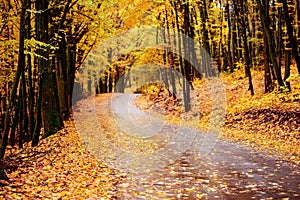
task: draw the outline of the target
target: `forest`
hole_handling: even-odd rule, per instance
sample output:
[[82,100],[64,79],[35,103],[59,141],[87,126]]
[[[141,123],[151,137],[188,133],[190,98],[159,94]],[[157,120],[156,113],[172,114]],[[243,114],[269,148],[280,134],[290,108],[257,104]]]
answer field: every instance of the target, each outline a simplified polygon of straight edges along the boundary
[[[106,0],[0,0],[0,181],[0,198],[9,199],[55,198],[62,199],[77,198],[134,199],[142,196],[149,199],[210,199],[240,197],[246,199],[252,197],[299,198],[300,190],[300,88],[300,2],[295,0]],[[165,116],[172,127],[196,117],[196,127],[203,132],[212,130],[220,131],[223,139],[242,143],[248,147],[272,151],[291,166],[292,177],[286,188],[280,187],[270,190],[268,186],[254,186],[258,191],[262,190],[270,192],[258,194],[244,183],[245,188],[232,189],[238,178],[227,181],[228,194],[221,187],[226,173],[218,175],[210,168],[202,167],[203,173],[211,173],[210,183],[202,182],[190,189],[183,184],[186,177],[182,175],[182,188],[175,188],[167,182],[151,179],[152,186],[154,181],[164,182],[164,186],[137,188],[140,180],[122,174],[97,160],[97,155],[89,148],[85,149],[85,143],[92,142],[93,138],[86,140],[77,132],[95,129],[85,124],[82,128],[79,121],[87,122],[84,105],[90,105],[89,97],[95,97],[100,109],[98,122],[103,130],[117,135],[113,122],[119,116],[107,111],[111,104],[118,104],[117,111],[123,105],[115,94],[140,94],[133,103],[145,111],[158,112]],[[135,141],[146,149],[159,148],[139,139]],[[78,172],[85,185],[72,186]],[[111,147],[102,142],[97,151],[109,152]],[[69,164],[77,169],[76,173],[66,172],[66,168]],[[69,182],[56,177],[51,172],[71,178]],[[65,162],[59,161],[54,158],[63,155],[68,158]],[[165,178],[179,172],[166,170]],[[124,143],[115,138],[120,146],[132,145]],[[214,115],[214,109],[220,109],[221,114]],[[72,164],[71,156],[76,158],[77,165]],[[132,196],[126,196],[126,189],[131,191]],[[276,174],[273,181],[282,177]],[[100,187],[96,181],[103,181]],[[130,149],[141,147],[134,145]],[[217,122],[217,117],[223,118]],[[22,190],[21,185],[27,185]]]

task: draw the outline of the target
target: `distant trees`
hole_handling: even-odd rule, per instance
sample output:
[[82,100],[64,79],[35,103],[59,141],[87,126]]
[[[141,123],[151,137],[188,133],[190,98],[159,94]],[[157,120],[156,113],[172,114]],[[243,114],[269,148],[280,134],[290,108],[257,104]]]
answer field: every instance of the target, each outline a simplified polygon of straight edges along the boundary
[[[219,71],[227,72],[231,73],[239,67],[243,66],[245,71],[245,75],[249,80],[249,90],[253,96],[254,90],[252,82],[251,68],[259,66],[263,61],[265,76],[265,92],[271,92],[274,88],[274,80],[276,80],[281,91],[291,89],[288,83],[284,83],[290,75],[290,55],[294,58],[299,73],[299,45],[296,39],[298,31],[296,24],[300,14],[298,1],[290,0],[279,1],[271,0],[241,1],[229,1],[225,0],[213,1],[201,1],[185,2],[178,0],[171,0],[170,3],[178,14],[177,17],[181,24],[177,30],[184,33],[198,41],[210,54],[213,60],[217,62]],[[210,74],[206,67],[203,63],[200,68],[202,69],[201,73]],[[282,76],[282,60],[285,60],[284,79]],[[170,23],[177,23],[171,18],[169,18]],[[193,48],[189,48],[192,54]],[[202,57],[198,53],[198,59]],[[185,67],[186,71],[190,67]],[[188,10],[185,6],[188,5]]]
[[[300,35],[299,30],[296,25],[299,21],[300,16],[299,6],[299,2],[294,0],[272,0],[238,1],[218,0],[193,1],[172,0],[162,3],[158,3],[152,13],[157,19],[155,26],[175,30],[195,40],[192,42],[183,37],[179,37],[170,39],[168,31],[159,33],[164,43],[175,46],[179,49],[179,55],[175,56],[170,54],[168,50],[162,53],[158,52],[161,57],[161,63],[165,64],[178,71],[186,78],[183,82],[183,88],[186,105],[186,111],[189,111],[189,95],[188,86],[195,77],[212,76],[215,70],[210,66],[216,62],[217,69],[221,72],[231,73],[242,67],[249,82],[249,92],[254,95],[251,70],[255,68],[264,70],[265,92],[270,92],[274,90],[276,81],[280,91],[288,91],[292,89],[289,82],[291,59],[293,57],[299,72],[299,45],[296,37]],[[212,60],[208,60],[200,50],[195,48],[195,42],[201,45],[209,54]],[[174,86],[172,76],[165,76],[168,78],[165,82],[167,87]],[[201,63],[193,62],[195,66],[191,66],[190,60],[199,60]],[[111,73],[106,73],[108,81],[113,80],[109,77]],[[284,65],[284,77],[282,74],[282,69]],[[103,76],[102,81],[106,80]]]

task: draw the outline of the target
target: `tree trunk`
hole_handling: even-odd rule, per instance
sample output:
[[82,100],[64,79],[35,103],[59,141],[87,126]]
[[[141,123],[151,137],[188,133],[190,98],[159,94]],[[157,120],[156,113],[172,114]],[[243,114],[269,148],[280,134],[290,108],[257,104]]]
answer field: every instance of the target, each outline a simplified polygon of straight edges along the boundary
[[56,52],[56,57],[57,61],[56,68],[56,76],[57,80],[56,81],[57,83],[59,100],[60,110],[62,115],[65,120],[69,118],[70,112],[70,106],[68,101],[68,97],[67,92],[68,94],[67,87],[68,82],[67,65],[67,59],[66,61],[67,55],[67,46],[66,42],[65,35],[63,32],[59,31],[60,41],[58,50]]
[[191,63],[189,63],[190,57],[191,56],[190,53],[191,48],[190,43],[190,32],[189,28],[190,24],[189,16],[189,4],[188,1],[185,5],[184,3],[184,33],[186,33],[182,35],[183,39],[184,53],[184,58],[185,58],[184,62],[185,80],[184,85],[185,85],[183,93],[184,91],[185,95],[185,112],[186,112],[190,111],[191,107],[190,98],[190,90],[191,80],[190,75]]
[[[232,21],[232,40],[231,38],[232,42],[232,55],[233,65],[234,69],[236,66],[236,62],[240,61],[238,60],[240,59],[236,56],[238,55],[237,52],[238,46],[237,39],[238,23],[239,16],[234,13],[234,14],[231,21]],[[235,10],[237,6],[236,1],[231,2],[233,3],[234,9]]]
[[15,144],[15,140],[16,130],[18,125],[19,117],[19,113],[20,105],[21,103],[19,98],[17,104],[16,102],[14,113],[15,111],[13,122],[11,129],[9,141],[9,144],[12,146],[16,145]]
[[26,0],[22,0],[22,7],[20,15],[20,24],[19,45],[18,66],[15,77],[12,89],[10,95],[9,99],[8,106],[5,113],[4,128],[1,142],[0,151],[0,180],[6,180],[8,179],[4,171],[4,164],[3,160],[8,141],[8,137],[10,128],[10,114],[12,106],[14,103],[17,96],[17,91],[20,80],[21,73],[25,70],[25,62],[24,45],[24,41],[26,33],[25,26],[25,21],[26,5]]
[[67,59],[66,61],[67,55],[67,49],[66,36],[64,31],[61,31],[65,28],[64,23],[65,23],[67,14],[70,8],[70,6],[71,0],[68,0],[67,4],[65,5],[61,19],[55,32],[57,32],[60,38],[60,41],[58,45],[59,49],[55,52],[56,54],[57,63],[56,66],[56,78],[59,102],[59,106],[62,116],[64,120],[68,119],[70,116],[70,112],[71,102],[68,101],[68,93],[70,92],[68,89],[68,80],[69,76],[67,72]]
[[[52,67],[49,61],[49,48],[43,51],[39,50],[38,54],[44,57],[38,59],[38,65],[40,70],[42,70],[38,72],[41,73],[43,77],[43,81],[41,86],[42,88],[42,113],[44,132],[43,137],[49,136],[55,133],[62,128],[63,125],[61,115],[58,108],[59,108],[55,93],[56,91],[54,80],[53,76],[54,76]],[[48,0],[41,0],[41,3],[36,4],[36,11],[43,11],[37,15],[36,25],[37,27],[36,34],[37,40],[48,44],[49,42],[48,24],[49,20],[49,12],[45,11],[48,9]]]
[[279,54],[278,58],[278,62],[280,66],[281,65],[282,57],[282,43],[283,45],[282,40],[282,9],[280,6],[278,9],[278,23],[277,28],[278,26],[278,32],[277,30],[278,34],[277,44],[278,56]]
[[[290,50],[286,50],[286,54],[285,69],[285,73],[284,78],[286,85],[288,91],[291,91],[290,81],[289,83],[288,79],[290,75],[290,67],[291,61],[290,63],[291,57],[291,52]],[[289,48],[290,48],[291,45],[290,44],[286,47]]]
[[43,83],[43,76],[41,75],[39,75],[38,82],[38,86],[39,84],[38,90],[36,104],[36,112],[33,136],[32,137],[32,147],[37,146],[39,141],[40,135],[41,124],[42,118],[41,114],[42,106],[42,87],[40,87]]
[[277,81],[279,85],[280,88],[285,86],[283,81],[282,78],[281,71],[276,59],[275,46],[274,42],[274,38],[271,32],[270,27],[270,19],[266,12],[266,9],[261,2],[261,0],[256,0],[259,8],[261,18],[264,31],[264,33],[266,36],[268,48],[269,55],[271,60],[271,62],[275,70]]
[[[219,67],[218,68],[221,73],[224,69],[224,64],[223,51],[223,47],[222,43],[223,39],[223,24],[224,12],[225,11],[221,10],[221,14],[220,18],[221,24],[220,29],[220,33],[219,38],[220,36],[219,43],[219,60],[220,66],[218,65]],[[222,0],[219,0],[220,8],[222,5]]]
[[[246,24],[246,20],[245,15],[241,14],[243,13],[247,13],[244,11],[246,11],[245,6],[243,2],[245,0],[239,0],[239,4],[241,11],[239,16],[241,16],[239,22],[240,20],[241,36],[243,40],[244,53],[245,61],[245,73],[249,80],[249,90],[251,91],[251,95],[254,95],[254,90],[252,81],[251,70],[250,71],[251,60],[249,52],[247,34],[246,36],[247,30],[246,32],[246,27],[248,27]],[[248,23],[248,20],[247,21]]]
[[297,26],[298,24],[297,33],[297,38],[298,36],[297,42],[300,42],[300,1],[298,0],[296,0],[296,4],[297,14]]
[[233,61],[232,57],[231,48],[231,41],[232,37],[231,28],[230,12],[229,5],[230,7],[229,2],[229,0],[227,0],[226,5],[227,20],[228,24],[228,32],[227,47],[228,49],[227,50],[229,66],[230,72],[233,73],[234,71]]
[[286,0],[279,0],[282,2],[284,11],[285,21],[286,21],[287,33],[291,44],[292,50],[293,55],[295,59],[298,71],[299,75],[300,73],[300,57],[298,53],[298,43],[293,34],[293,31],[292,20],[289,14],[287,2]]
[[[32,72],[31,56],[29,53],[27,56],[28,75],[28,97],[29,121],[29,133],[28,135],[30,139],[33,135],[34,127],[34,107],[35,103],[34,92],[34,88]],[[27,29],[26,32],[26,39],[29,40],[31,39],[31,13],[29,12],[27,12],[25,21]],[[27,8],[31,9],[31,0],[26,0],[27,6]],[[30,47],[27,47],[29,52],[31,50]]]
[[[208,18],[207,8],[206,1],[202,1],[202,3],[203,4],[199,5],[200,16],[202,23],[201,22],[202,39],[202,43],[203,47],[207,52],[209,55],[211,52],[211,51],[209,43],[208,31],[206,27],[207,18]],[[202,58],[202,63],[203,69],[201,72],[206,74],[206,76],[210,76],[210,69],[209,71],[210,66],[205,65],[208,63],[205,60],[205,58]],[[205,55],[205,52],[200,52],[202,56]]]

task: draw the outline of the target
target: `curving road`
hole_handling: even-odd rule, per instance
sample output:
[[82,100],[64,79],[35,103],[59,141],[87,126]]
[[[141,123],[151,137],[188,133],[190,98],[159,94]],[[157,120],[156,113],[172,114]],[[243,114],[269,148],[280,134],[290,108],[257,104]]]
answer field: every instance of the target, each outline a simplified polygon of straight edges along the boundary
[[[194,130],[183,127],[175,127],[175,129],[182,129],[176,134],[172,135],[169,141],[178,144],[169,146],[170,150],[175,151],[183,151],[173,163],[147,175],[139,176],[132,178],[130,184],[134,192],[138,188],[134,196],[135,199],[142,199],[142,197],[157,197],[161,199],[167,198],[184,199],[208,198],[209,199],[256,199],[267,198],[280,199],[284,198],[295,199],[300,199],[300,166],[284,161],[277,155],[255,150],[238,143],[219,139],[216,143],[208,143],[207,147],[203,148],[204,144],[200,142],[194,142],[206,138],[211,138],[215,139],[215,135],[209,136]],[[112,97],[111,109],[118,126],[128,134],[133,134],[135,137],[146,138],[153,136],[160,131],[164,134],[170,134],[170,130],[174,132],[174,126],[164,124],[161,120],[138,109],[132,103],[133,95],[125,94]],[[199,149],[207,149],[211,150],[209,154],[205,156],[199,156]],[[128,190],[128,185],[125,183],[119,185],[119,189],[122,191],[122,185],[126,186],[123,190]],[[132,194],[128,193],[127,198],[133,198]]]
[[[116,142],[115,138],[108,142],[106,132],[96,129],[87,129],[98,122],[91,111],[105,109],[96,104],[93,108],[90,102],[81,101],[79,112],[74,115],[77,127],[86,146],[98,158],[120,171],[113,175],[118,177],[111,192],[111,199],[300,199],[300,166],[283,160],[279,155],[256,150],[235,142],[218,139],[217,134],[207,133],[202,133],[192,128],[172,125],[166,123],[155,113],[146,113],[135,107],[132,102],[135,96],[127,94],[118,94],[107,100],[111,105],[104,108],[110,110],[114,121],[118,128],[113,131],[115,135],[119,135],[121,143]],[[129,140],[129,148],[122,150],[122,134],[129,136],[123,140]],[[149,146],[143,146],[146,142],[157,144],[153,150],[145,152]],[[140,149],[134,153],[133,149]]]

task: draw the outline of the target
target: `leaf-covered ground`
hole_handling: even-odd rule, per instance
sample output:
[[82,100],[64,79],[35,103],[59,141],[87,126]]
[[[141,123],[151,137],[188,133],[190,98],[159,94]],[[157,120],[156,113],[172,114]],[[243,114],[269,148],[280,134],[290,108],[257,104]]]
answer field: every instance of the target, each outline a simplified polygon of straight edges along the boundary
[[[221,74],[221,78],[226,89],[226,115],[222,136],[231,139],[241,141],[244,143],[257,148],[262,148],[281,153],[284,158],[300,164],[300,77],[291,80],[292,92],[286,93],[278,93],[275,88],[274,92],[266,94],[264,92],[263,71],[252,70],[255,95],[251,96],[248,90],[248,80],[242,71],[238,71],[231,74]],[[172,123],[180,123],[186,121],[198,127],[203,131],[208,131],[212,103],[207,85],[204,80],[196,80],[193,84],[196,89],[191,91],[191,96],[193,107],[189,113],[180,112],[184,109],[178,109],[176,101],[166,93],[154,96],[154,94],[138,97],[136,103],[140,108],[149,110],[162,111]]]
[[[295,198],[299,197],[299,166],[283,160],[275,154],[269,155],[249,147],[225,140],[219,140],[207,156],[202,158],[197,152],[202,149],[202,144],[198,145],[195,143],[191,146],[173,162],[169,165],[164,165],[159,169],[149,174],[143,171],[135,176],[132,176],[127,173],[119,179],[116,185],[116,190],[115,197],[122,199],[226,199],[245,199],[256,198],[260,199],[267,198],[281,199],[286,198]],[[108,95],[100,95],[95,98],[95,109],[97,112],[99,124],[105,132],[100,134],[105,134],[111,139],[116,142],[110,146],[110,149],[126,149],[126,141],[117,141],[122,137],[119,129],[115,123],[121,115],[112,115],[109,108],[116,106],[116,108],[125,108],[126,113],[130,113],[129,99],[127,97],[125,101],[118,101],[110,100]],[[91,105],[92,101],[87,99],[78,107],[78,111],[83,117],[77,119],[86,120],[84,113],[88,114],[91,107],[84,105]],[[134,150],[143,149],[145,150],[153,148],[150,144],[143,147],[146,143],[136,143],[137,140],[131,140]],[[96,148],[95,156],[99,153],[109,156],[113,154],[107,154],[106,148]],[[173,104],[169,98],[163,100],[170,102],[170,111]],[[85,132],[91,137],[91,125],[90,130]],[[96,137],[94,137],[93,143],[98,143]],[[148,156],[149,161],[153,158],[150,153]],[[128,123],[134,118],[128,117]],[[111,101],[115,103],[114,106],[110,106]],[[113,155],[116,160],[118,156]],[[124,133],[130,135],[130,132]]]
[[[261,171],[256,172],[253,168],[246,172],[241,172],[230,170],[227,173],[228,166],[224,164],[216,162],[215,157],[199,165],[193,166],[187,155],[183,156],[175,164],[168,167],[163,172],[159,172],[147,178],[134,177],[112,170],[99,161],[86,150],[72,122],[65,122],[66,127],[54,135],[42,140],[38,147],[30,148],[30,143],[21,150],[14,148],[8,149],[6,156],[6,171],[10,179],[10,182],[4,181],[0,182],[1,186],[0,199],[117,199],[133,199],[134,197],[148,199],[200,199],[221,198],[220,194],[230,197],[240,197],[249,198],[255,194],[265,195],[266,186],[251,183],[251,177],[257,176]],[[100,104],[98,112],[98,120],[103,130],[112,131],[115,129],[112,122],[114,120],[109,112],[109,107],[110,95],[104,95],[96,99],[96,104]],[[270,192],[277,196],[286,197],[280,185],[273,188]],[[282,160],[278,160],[278,170],[285,169],[281,165]],[[246,178],[239,179],[239,173],[245,173]],[[299,194],[293,190],[291,193],[295,198]],[[203,119],[206,114],[204,111],[199,114]],[[257,113],[247,113],[251,115],[257,116]],[[269,178],[272,178],[271,174],[267,174]],[[243,184],[240,180],[244,180]]]
[[86,151],[80,139],[72,122],[65,122],[65,128],[54,135],[42,140],[38,146],[34,148],[26,147],[20,150],[12,149],[7,151],[6,160],[6,172],[11,181],[1,181],[0,199],[69,199],[108,199],[114,195],[114,185],[118,179],[113,171],[100,163],[90,154]]
[[[223,77],[222,78],[226,87],[227,105],[227,112],[226,123],[224,129],[224,135],[237,140],[242,140],[249,144],[258,144],[258,147],[264,147],[282,153],[284,158],[300,164],[300,101],[299,97],[300,93],[300,81],[299,77],[291,80],[292,92],[286,93],[279,93],[275,91],[266,95],[264,92],[263,72],[259,71],[253,71],[253,80],[255,92],[254,96],[250,95],[248,89],[248,82],[244,75],[238,72],[229,76]],[[238,77],[238,81],[234,81],[232,80]]]
[[[146,197],[160,196],[163,200],[170,191],[174,194],[178,193],[178,197],[187,197],[191,194],[196,194],[195,198],[201,198],[206,192],[194,193],[194,189],[189,183],[185,189],[181,184],[181,178],[176,178],[178,183],[172,180],[169,184],[163,185],[161,190],[156,190],[167,178],[158,174],[160,178],[153,180],[140,180],[148,192],[143,194],[137,190],[136,180],[127,177],[109,168],[99,161],[86,150],[72,122],[65,122],[65,128],[54,135],[42,140],[38,147],[31,148],[30,143],[25,145],[23,149],[8,147],[5,160],[7,174],[11,180],[0,182],[0,199],[112,199],[128,195],[130,190],[131,197],[137,195]],[[285,95],[276,93],[264,94],[261,72],[254,72],[254,84],[256,95],[252,98],[248,92],[247,81],[240,72],[221,77],[226,87],[227,107],[227,114],[223,133],[224,137],[246,142],[250,145],[258,147],[266,147],[283,153],[286,158],[298,163],[300,159],[299,128],[300,120],[299,102],[296,97],[300,89],[296,89],[291,93]],[[173,113],[168,118],[178,123],[178,116],[182,119],[196,117],[199,128],[205,132],[209,121],[211,103],[205,83],[199,81],[194,83],[197,89],[192,92],[192,97],[196,103],[197,109],[187,115],[179,113],[178,103],[171,99],[164,99],[167,103],[167,113]],[[112,119],[107,109],[102,109],[102,113],[97,116],[103,129],[115,130],[111,123]],[[147,99],[143,102],[139,102],[139,106],[149,107],[153,104]],[[206,180],[205,176],[198,181],[201,187]],[[155,106],[162,106],[166,105],[159,100]],[[101,108],[107,108],[109,102],[107,101]],[[169,177],[174,175],[171,169]],[[104,99],[98,98],[99,104]],[[107,100],[110,96],[102,96]]]

